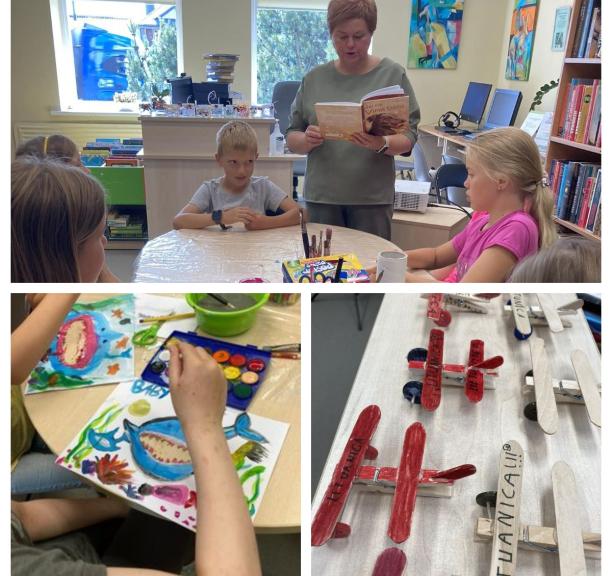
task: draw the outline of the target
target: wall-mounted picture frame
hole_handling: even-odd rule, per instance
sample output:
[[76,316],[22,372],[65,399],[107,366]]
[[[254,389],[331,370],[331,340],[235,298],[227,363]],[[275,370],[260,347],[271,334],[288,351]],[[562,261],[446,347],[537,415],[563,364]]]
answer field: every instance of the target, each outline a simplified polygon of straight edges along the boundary
[[514,0],[514,7],[509,37],[508,52],[506,65],[505,78],[509,80],[514,80],[527,81],[529,77],[530,68],[533,51],[537,18],[538,0]]
[[551,49],[553,51],[564,51],[566,47],[568,30],[571,14],[571,6],[565,6],[556,9]]

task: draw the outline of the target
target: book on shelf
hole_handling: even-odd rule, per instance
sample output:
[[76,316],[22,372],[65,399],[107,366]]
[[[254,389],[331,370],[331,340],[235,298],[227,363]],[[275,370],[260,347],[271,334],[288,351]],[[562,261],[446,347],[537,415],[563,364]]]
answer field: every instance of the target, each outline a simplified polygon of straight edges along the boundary
[[593,226],[596,212],[598,208],[600,195],[601,168],[599,164],[592,163],[553,159],[551,165],[549,173],[555,208],[555,214],[558,218],[588,229],[589,223]]
[[400,86],[396,85],[367,93],[359,103],[349,102],[324,102],[315,104],[317,119],[323,138],[331,140],[349,140],[352,134],[362,132],[378,136],[391,135],[405,132],[409,126],[409,98]]
[[601,26],[601,7],[595,7],[592,18],[591,25],[585,50],[583,56],[585,58],[594,58],[599,57],[597,54],[600,46]]
[[577,58],[588,58],[597,57],[597,46],[600,38],[601,28],[601,0],[583,0],[580,9],[574,42],[570,56]]
[[572,78],[568,84],[563,102],[563,114],[557,128],[557,135],[567,140],[596,146],[597,137],[601,120],[601,81],[597,79],[590,79]]

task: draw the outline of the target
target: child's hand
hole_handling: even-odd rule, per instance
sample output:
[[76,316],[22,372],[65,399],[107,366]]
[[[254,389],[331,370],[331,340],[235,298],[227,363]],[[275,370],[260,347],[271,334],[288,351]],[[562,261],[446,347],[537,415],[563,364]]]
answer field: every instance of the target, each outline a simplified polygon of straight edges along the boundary
[[255,214],[251,221],[247,223],[245,223],[245,228],[248,230],[256,230],[261,228],[261,224],[266,221],[266,216],[261,214]]
[[223,224],[232,224],[238,222],[243,222],[245,225],[250,223],[258,214],[248,207],[238,207],[223,211],[223,216],[222,220]]
[[171,397],[176,414],[185,428],[196,425],[200,428],[207,430],[221,429],[227,394],[227,385],[226,380],[219,366],[203,348],[193,346],[185,342],[178,340],[176,345],[169,346],[171,356],[169,368],[170,387]]

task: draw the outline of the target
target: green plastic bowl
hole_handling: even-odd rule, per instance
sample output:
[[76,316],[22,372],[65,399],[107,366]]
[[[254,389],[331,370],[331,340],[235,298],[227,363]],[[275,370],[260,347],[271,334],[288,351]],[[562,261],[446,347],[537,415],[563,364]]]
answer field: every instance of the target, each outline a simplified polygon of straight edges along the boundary
[[190,293],[185,296],[187,303],[195,310],[197,325],[201,330],[211,335],[220,336],[234,336],[242,333],[251,328],[254,323],[258,309],[266,303],[269,298],[269,294],[255,293],[250,294],[255,301],[254,305],[248,308],[236,311],[221,312],[208,310],[201,307],[198,303],[205,294],[203,293]]

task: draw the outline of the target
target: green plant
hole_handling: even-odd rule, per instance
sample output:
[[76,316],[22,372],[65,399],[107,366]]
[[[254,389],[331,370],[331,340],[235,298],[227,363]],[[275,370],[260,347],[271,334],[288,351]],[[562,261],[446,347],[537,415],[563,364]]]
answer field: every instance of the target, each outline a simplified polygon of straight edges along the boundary
[[538,104],[539,106],[542,102],[542,99],[547,93],[555,88],[559,85],[559,79],[553,80],[546,84],[540,87],[536,93],[530,107],[530,111],[533,111]]
[[128,28],[133,41],[133,49],[128,53],[127,72],[129,90],[137,92],[142,101],[156,100],[160,101],[170,93],[169,89],[164,89],[163,86],[166,78],[177,76],[177,48],[176,29],[174,25],[162,20],[150,41],[146,37],[141,43],[138,37],[139,27],[131,21]]

